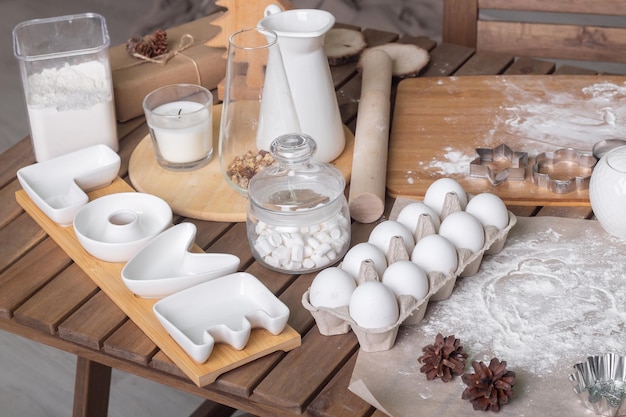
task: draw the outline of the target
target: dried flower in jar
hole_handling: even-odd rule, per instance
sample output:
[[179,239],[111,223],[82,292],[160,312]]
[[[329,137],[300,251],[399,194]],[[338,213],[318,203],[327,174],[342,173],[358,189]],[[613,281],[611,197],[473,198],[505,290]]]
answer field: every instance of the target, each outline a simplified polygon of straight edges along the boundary
[[233,183],[247,190],[250,181],[255,174],[274,163],[274,159],[270,153],[261,149],[259,152],[248,151],[243,155],[237,156],[232,163],[228,166],[227,173],[228,176]]

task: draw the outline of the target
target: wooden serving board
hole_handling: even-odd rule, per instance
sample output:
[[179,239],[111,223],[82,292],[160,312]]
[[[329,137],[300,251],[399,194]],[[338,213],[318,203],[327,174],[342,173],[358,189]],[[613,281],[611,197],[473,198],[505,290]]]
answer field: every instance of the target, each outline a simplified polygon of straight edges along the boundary
[[[214,153],[213,160],[207,165],[194,171],[180,172],[169,171],[163,168],[158,164],[150,135],[146,135],[132,153],[129,164],[129,176],[134,187],[139,191],[149,193],[157,196],[168,202],[174,212],[182,216],[209,221],[242,222],[246,221],[246,212],[247,198],[237,192],[227,183],[222,174],[218,158],[218,149],[221,112],[221,105],[215,105],[213,109],[213,145]],[[342,172],[347,184],[350,179],[354,146],[354,134],[344,125],[346,145],[342,154],[332,163]]]
[[[422,199],[428,186],[437,178],[448,177],[458,180],[467,191],[474,194],[487,191],[497,194],[508,204],[529,205],[589,205],[588,190],[579,190],[564,194],[556,194],[533,183],[531,170],[536,154],[570,147],[589,153],[596,142],[611,138],[626,138],[626,76],[569,76],[516,75],[502,76],[435,77],[408,79],[399,82],[390,137],[387,177],[387,191],[391,196]],[[474,157],[476,148],[494,148],[503,143],[516,151],[528,152],[529,158],[525,181],[508,180],[494,187],[484,178],[470,178],[468,165]]]
[[[126,263],[113,263],[101,261],[87,253],[78,241],[72,227],[61,227],[45,215],[23,190],[18,190],[15,197],[19,204],[91,278],[115,303],[197,386],[204,386],[210,384],[221,374],[249,362],[278,350],[288,351],[301,345],[300,334],[288,325],[281,334],[275,336],[263,329],[253,329],[245,349],[239,351],[226,344],[217,343],[207,361],[201,364],[193,360],[170,336],[160,323],[152,310],[154,303],[159,300],[139,298],[126,287],[121,278],[121,271]],[[111,185],[89,193],[90,200],[113,193],[134,191],[129,185],[118,177]],[[193,250],[202,251],[196,244]]]

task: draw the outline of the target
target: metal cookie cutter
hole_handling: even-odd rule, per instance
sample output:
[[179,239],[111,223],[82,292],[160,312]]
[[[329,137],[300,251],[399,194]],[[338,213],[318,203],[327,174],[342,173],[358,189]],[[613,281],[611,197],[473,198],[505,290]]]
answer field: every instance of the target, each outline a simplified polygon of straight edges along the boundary
[[[497,186],[506,180],[524,180],[525,176],[526,168],[528,164],[528,153],[513,151],[510,147],[505,144],[501,144],[494,148],[476,148],[477,158],[470,163],[470,177],[476,177],[487,178],[493,186]],[[494,169],[495,163],[505,161],[508,166],[501,170]]]
[[[533,180],[538,186],[546,188],[551,191],[559,194],[588,189],[592,170],[598,161],[593,155],[581,153],[571,148],[564,148],[553,152],[546,152],[538,154],[532,169],[532,176]],[[557,164],[565,165],[567,169],[566,172],[556,172],[555,168]],[[583,172],[586,175],[572,175],[572,171]],[[568,179],[561,179],[555,178],[558,174],[561,178],[569,174]]]
[[622,139],[608,139],[595,143],[592,149],[593,155],[599,160],[607,153],[612,150],[618,147],[625,146],[626,144],[626,140]]

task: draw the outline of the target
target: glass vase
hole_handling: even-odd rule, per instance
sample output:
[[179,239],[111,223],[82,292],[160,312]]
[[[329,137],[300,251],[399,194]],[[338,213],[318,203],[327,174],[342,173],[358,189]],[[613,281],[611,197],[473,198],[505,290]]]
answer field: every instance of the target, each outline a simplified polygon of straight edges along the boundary
[[273,163],[273,159],[269,151],[270,145],[274,139],[284,134],[300,132],[300,126],[285,72],[276,34],[272,31],[260,28],[240,30],[229,37],[226,77],[224,89],[219,142],[219,158],[221,169],[227,182],[239,193],[247,195],[248,183],[256,173]]

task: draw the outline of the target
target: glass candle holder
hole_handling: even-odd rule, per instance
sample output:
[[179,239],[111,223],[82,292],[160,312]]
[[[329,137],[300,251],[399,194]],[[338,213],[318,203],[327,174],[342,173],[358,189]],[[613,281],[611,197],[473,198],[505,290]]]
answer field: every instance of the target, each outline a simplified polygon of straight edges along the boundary
[[212,122],[212,111],[213,97],[211,92],[202,86],[190,84],[175,84],[162,87],[148,94],[143,101],[143,106],[150,133],[159,165],[166,169],[176,171],[187,171],[197,169],[206,165],[211,161],[213,153]]

